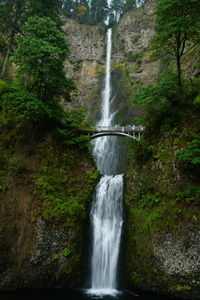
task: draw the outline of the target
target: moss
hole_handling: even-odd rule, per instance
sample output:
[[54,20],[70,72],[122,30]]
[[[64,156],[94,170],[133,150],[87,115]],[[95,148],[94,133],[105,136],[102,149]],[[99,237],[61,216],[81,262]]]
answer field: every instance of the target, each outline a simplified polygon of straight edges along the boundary
[[[84,230],[86,222],[86,212],[89,204],[92,200],[93,192],[100,175],[96,170],[92,157],[88,149],[64,145],[52,131],[38,131],[34,129],[25,133],[18,128],[1,129],[0,152],[0,161],[1,165],[0,178],[1,217],[0,232],[1,268],[2,276],[9,279],[4,288],[8,289],[28,287],[41,287],[66,285],[80,283],[82,259],[84,251]],[[40,253],[35,259],[34,252]],[[55,243],[51,243],[51,239],[56,239]],[[38,241],[38,231],[41,240]]]
[[[154,253],[154,244],[157,236],[162,237],[166,232],[174,236],[182,229],[194,228],[198,229],[200,217],[199,206],[199,176],[194,170],[185,170],[179,163],[176,157],[176,152],[187,144],[188,139],[192,134],[196,135],[195,129],[198,133],[200,126],[197,115],[188,120],[189,116],[184,115],[181,123],[174,128],[162,127],[161,130],[150,134],[145,132],[143,137],[145,142],[146,147],[140,147],[134,143],[130,144],[132,152],[126,177],[126,184],[125,201],[127,209],[127,218],[125,227],[125,235],[126,243],[124,257],[124,272],[126,275],[126,284],[130,287],[136,287],[141,289],[154,291],[188,299],[198,299],[199,293],[199,289],[197,281],[199,274],[192,273],[187,275],[181,274],[170,275],[166,273],[160,264],[157,257]],[[190,240],[186,238],[181,241],[183,248],[187,250],[193,246]],[[145,155],[148,146],[151,151],[149,155]]]
[[70,255],[73,251],[72,249],[66,248],[63,250],[63,255],[66,257]]
[[52,255],[52,259],[51,257],[52,261],[55,261],[59,259],[60,257],[60,255],[59,254],[56,254]]
[[192,289],[192,287],[190,286],[178,285],[175,287],[176,291],[180,292],[181,291],[191,291]]
[[134,62],[139,66],[141,66],[142,62],[142,58],[144,54],[144,51],[141,51],[137,53],[133,53],[132,51],[128,51],[127,54],[127,61],[130,62]]

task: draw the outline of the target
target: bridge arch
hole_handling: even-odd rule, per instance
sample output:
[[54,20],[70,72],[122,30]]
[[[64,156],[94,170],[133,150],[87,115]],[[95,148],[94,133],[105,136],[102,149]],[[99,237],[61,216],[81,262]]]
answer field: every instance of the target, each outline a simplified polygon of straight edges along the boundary
[[114,132],[110,131],[112,132],[99,132],[91,135],[90,138],[92,140],[100,137],[107,136],[119,136],[128,137],[134,139],[140,139],[140,134],[139,132],[136,136],[135,134],[133,135],[123,132]]

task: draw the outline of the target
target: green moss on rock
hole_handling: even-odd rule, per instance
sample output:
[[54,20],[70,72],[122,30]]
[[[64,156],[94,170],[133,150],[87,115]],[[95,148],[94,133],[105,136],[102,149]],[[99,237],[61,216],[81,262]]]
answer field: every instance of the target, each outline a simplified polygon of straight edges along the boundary
[[199,223],[200,219],[199,204],[199,180],[197,180],[197,170],[193,169],[185,169],[179,162],[176,157],[176,153],[182,146],[186,144],[191,132],[195,127],[198,132],[200,127],[195,125],[197,120],[193,114],[193,119],[187,120],[187,130],[185,124],[185,117],[177,129],[163,127],[157,135],[148,135],[148,143],[151,148],[151,153],[146,156],[138,152],[138,145],[133,143],[133,151],[126,176],[126,183],[125,200],[127,208],[127,216],[125,228],[124,271],[125,277],[124,284],[132,288],[138,288],[144,290],[149,290],[186,299],[198,299],[200,294],[199,281],[198,279],[200,275],[199,268],[200,261],[199,257],[200,251],[200,228]]
[[99,178],[99,174],[96,170],[92,157],[87,148],[80,149],[76,146],[67,146],[60,142],[53,131],[38,132],[36,127],[31,132],[17,128],[11,128],[6,132],[2,126],[1,133],[0,151],[1,155],[0,188],[1,222],[0,227],[0,246],[1,256],[0,267],[1,275],[0,290],[9,290],[26,288],[64,287],[80,283],[82,274],[80,268],[84,269],[85,241],[86,224],[87,222],[86,213],[88,206],[92,200],[93,192]]

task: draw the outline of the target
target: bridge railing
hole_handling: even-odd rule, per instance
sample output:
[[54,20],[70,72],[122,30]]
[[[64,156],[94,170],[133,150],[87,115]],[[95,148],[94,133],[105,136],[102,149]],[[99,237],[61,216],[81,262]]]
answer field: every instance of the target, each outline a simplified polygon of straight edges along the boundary
[[111,131],[116,132],[142,132],[144,130],[144,126],[122,126],[118,127],[112,126],[97,126],[89,128],[94,132],[113,132]]

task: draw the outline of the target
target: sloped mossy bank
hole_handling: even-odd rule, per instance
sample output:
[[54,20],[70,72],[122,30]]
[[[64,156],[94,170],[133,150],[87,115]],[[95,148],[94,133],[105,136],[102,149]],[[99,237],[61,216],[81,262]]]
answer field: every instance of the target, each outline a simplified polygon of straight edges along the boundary
[[[160,129],[156,127],[154,133],[146,132],[143,140],[138,143],[134,143],[132,156],[130,160],[129,167],[126,177],[126,188],[125,199],[127,210],[126,222],[125,226],[124,261],[123,274],[125,274],[124,284],[130,288],[137,288],[143,290],[147,290],[180,298],[187,299],[199,299],[200,295],[200,184],[200,171],[199,164],[192,164],[178,158],[177,154],[180,149],[185,149],[188,141],[199,139],[200,125],[198,112],[190,112],[189,109],[183,115],[179,124],[173,127],[163,124]],[[198,156],[198,151],[192,154]]]
[[84,244],[86,228],[86,214],[87,208],[92,198],[93,190],[97,182],[99,175],[87,148],[80,149],[78,145],[74,146],[67,146],[59,140],[55,133],[41,129],[27,128],[22,130],[18,128],[11,128],[7,130],[1,128],[0,159],[1,168],[0,173],[0,250],[1,254],[0,261],[0,290],[8,290],[28,288],[60,287],[79,284],[81,280],[81,271],[83,266]]

